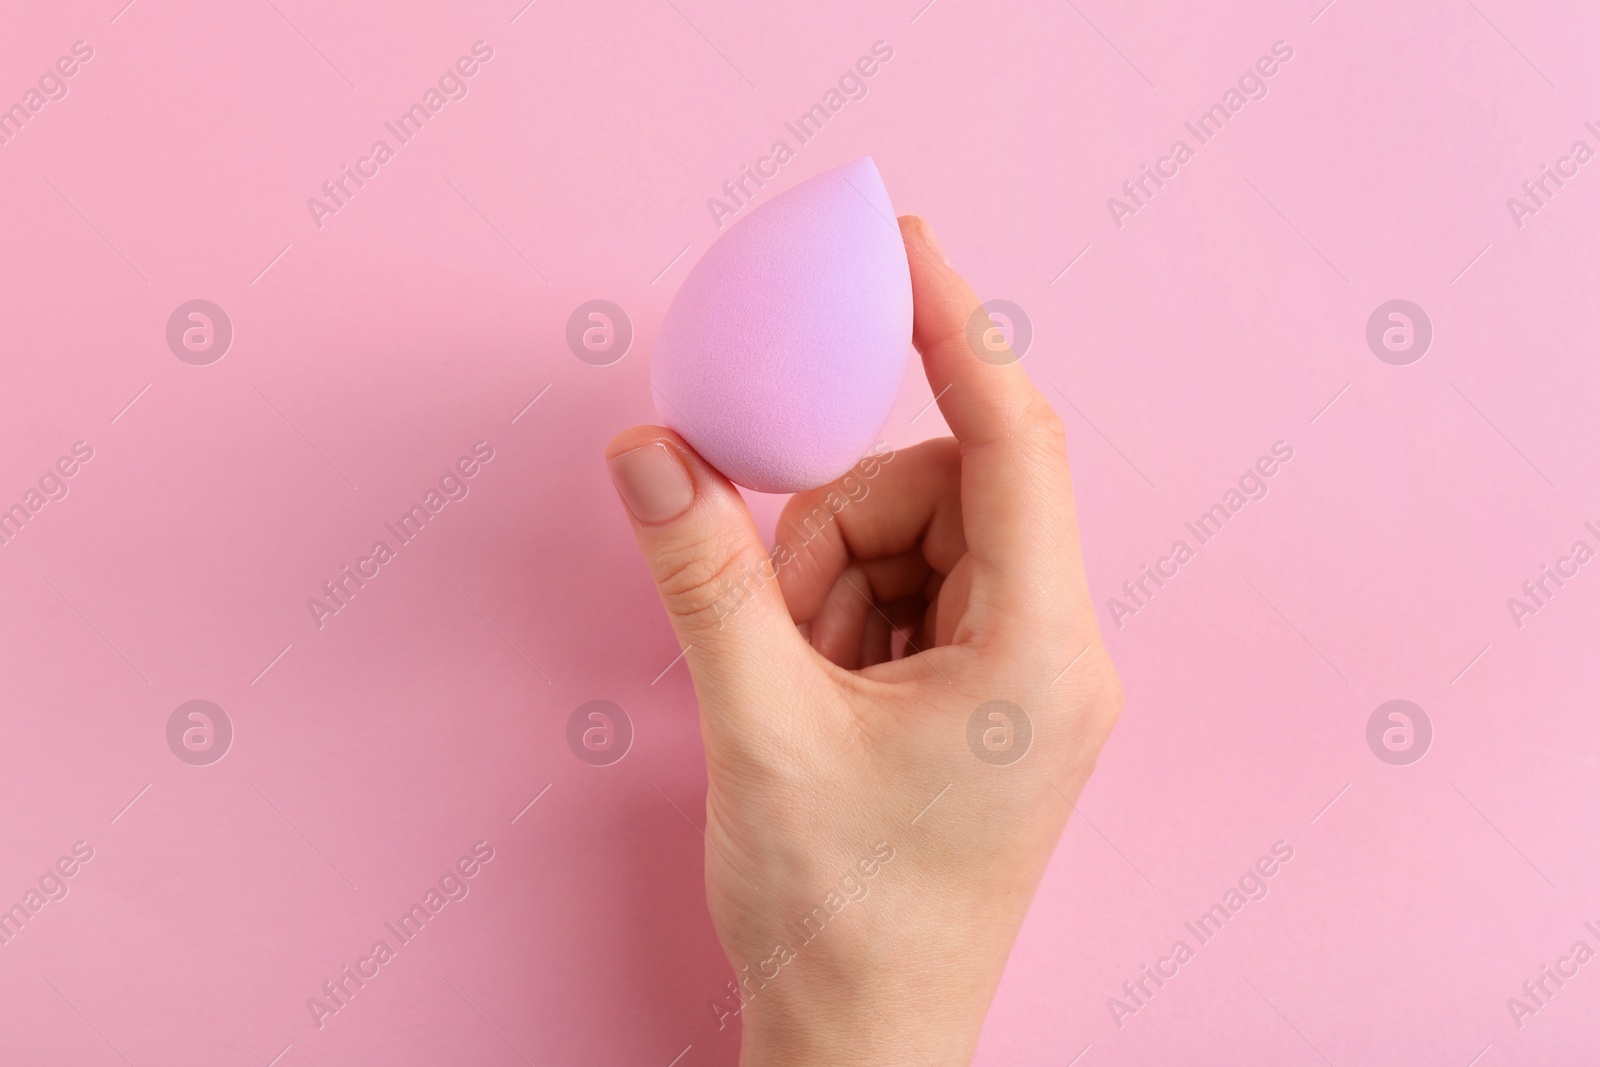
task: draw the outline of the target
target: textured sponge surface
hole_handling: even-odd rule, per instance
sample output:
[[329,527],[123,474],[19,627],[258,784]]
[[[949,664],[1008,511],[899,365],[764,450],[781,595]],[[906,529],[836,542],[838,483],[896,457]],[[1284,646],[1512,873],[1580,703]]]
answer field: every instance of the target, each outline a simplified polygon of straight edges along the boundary
[[822,485],[847,472],[871,447],[890,414],[904,374],[910,347],[912,304],[907,258],[887,190],[870,156],[814,177],[760,206],[721,236],[691,270],[663,320],[652,362],[652,385],[659,417],[735,483],[763,492],[793,492]]

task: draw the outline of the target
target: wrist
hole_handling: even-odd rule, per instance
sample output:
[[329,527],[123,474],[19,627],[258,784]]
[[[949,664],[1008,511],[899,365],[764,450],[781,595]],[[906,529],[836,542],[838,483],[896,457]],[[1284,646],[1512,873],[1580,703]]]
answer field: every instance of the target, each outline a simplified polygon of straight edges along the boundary
[[970,1064],[987,1007],[987,997],[980,1003],[954,1003],[951,998],[929,996],[927,990],[867,990],[845,978],[825,989],[792,989],[779,992],[770,986],[747,1000],[741,1012],[742,1031],[740,1067],[834,1067],[838,1065],[869,1063],[879,1067],[966,1067]]
[[911,1035],[897,1032],[884,1018],[846,1018],[834,1013],[819,1012],[815,1018],[799,1025],[770,1025],[747,1017],[742,1034],[739,1067],[832,1067],[868,1063],[881,1067],[965,1067],[970,1063],[970,1050],[962,1052],[963,1043],[952,1046],[943,1041],[930,1040],[926,1033]]

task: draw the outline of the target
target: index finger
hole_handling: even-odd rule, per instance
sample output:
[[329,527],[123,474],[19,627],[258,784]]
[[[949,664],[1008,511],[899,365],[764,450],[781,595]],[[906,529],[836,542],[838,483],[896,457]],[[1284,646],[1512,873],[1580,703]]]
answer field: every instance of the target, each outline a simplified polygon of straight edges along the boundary
[[1073,501],[1064,430],[1060,419],[1009,352],[987,348],[976,340],[991,323],[974,291],[950,266],[926,221],[907,215],[899,220],[908,255],[914,300],[913,338],[941,411],[960,444],[962,513],[968,551],[974,563],[974,596],[990,595],[1007,614],[1020,612],[1031,618],[1059,617],[1064,592],[1073,612],[1090,610]]

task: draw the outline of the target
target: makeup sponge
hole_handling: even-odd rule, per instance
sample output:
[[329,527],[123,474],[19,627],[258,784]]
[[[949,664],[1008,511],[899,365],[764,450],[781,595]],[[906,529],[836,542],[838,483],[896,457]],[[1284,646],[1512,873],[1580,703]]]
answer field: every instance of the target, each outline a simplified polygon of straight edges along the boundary
[[659,417],[732,481],[761,492],[794,492],[823,485],[846,473],[871,448],[890,414],[905,372],[912,328],[912,296],[906,253],[887,190],[870,156],[811,178],[752,211],[718,239],[692,268],[663,320],[652,360],[652,386]]

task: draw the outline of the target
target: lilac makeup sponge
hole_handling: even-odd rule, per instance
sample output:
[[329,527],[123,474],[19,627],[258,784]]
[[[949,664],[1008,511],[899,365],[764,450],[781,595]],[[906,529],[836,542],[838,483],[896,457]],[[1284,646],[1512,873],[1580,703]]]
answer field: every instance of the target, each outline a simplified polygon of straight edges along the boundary
[[732,481],[761,492],[793,492],[820,486],[844,474],[870,449],[889,416],[905,372],[912,328],[912,295],[906,253],[884,183],[870,156],[811,178],[752,211],[717,240],[691,270],[663,319],[652,362],[652,386],[659,417]]

